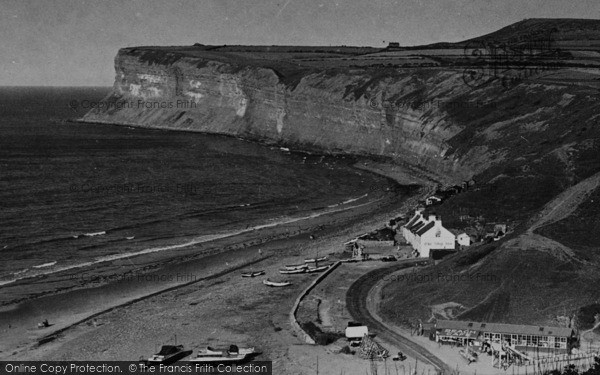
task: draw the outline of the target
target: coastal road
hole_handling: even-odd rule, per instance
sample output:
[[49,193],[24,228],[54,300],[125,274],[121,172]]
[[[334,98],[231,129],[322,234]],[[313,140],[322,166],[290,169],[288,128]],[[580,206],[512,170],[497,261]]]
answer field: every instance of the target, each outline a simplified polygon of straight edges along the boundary
[[399,270],[413,266],[415,262],[397,263],[390,266],[371,271],[357,279],[350,287],[346,295],[346,306],[354,320],[369,326],[369,332],[374,332],[380,337],[394,344],[404,352],[414,358],[422,362],[433,365],[437,369],[438,373],[447,374],[452,374],[452,369],[437,357],[423,347],[401,335],[396,331],[389,328],[372,315],[367,306],[367,300],[370,292],[381,279]]

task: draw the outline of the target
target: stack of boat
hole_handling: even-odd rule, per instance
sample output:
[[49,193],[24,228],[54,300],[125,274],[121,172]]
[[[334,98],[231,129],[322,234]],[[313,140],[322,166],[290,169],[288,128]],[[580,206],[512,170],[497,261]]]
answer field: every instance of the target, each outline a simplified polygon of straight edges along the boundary
[[[294,265],[286,265],[284,269],[279,270],[279,273],[284,274],[293,274],[308,273],[319,272],[327,270],[331,266],[330,264],[318,266],[318,261],[322,261],[327,260],[327,257],[317,259],[307,259],[304,264]],[[309,266],[309,264],[314,262],[316,264],[313,266]]]
[[[323,265],[319,266],[319,262],[325,261],[329,258],[326,256],[322,257],[318,257],[307,259],[305,259],[303,264],[287,265],[284,268],[279,270],[279,274],[297,274],[321,272],[330,268],[332,264]],[[273,281],[267,278],[268,279],[263,280],[263,284],[273,287],[282,287],[292,285],[292,283],[288,281]],[[265,274],[265,270],[254,270],[252,271],[248,271],[242,272],[242,277],[257,277]]]

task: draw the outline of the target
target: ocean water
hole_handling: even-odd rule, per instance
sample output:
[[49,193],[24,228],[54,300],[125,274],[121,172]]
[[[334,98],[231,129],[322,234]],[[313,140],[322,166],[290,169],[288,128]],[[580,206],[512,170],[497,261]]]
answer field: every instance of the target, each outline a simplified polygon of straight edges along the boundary
[[285,152],[279,149],[221,136],[134,128],[122,126],[72,123],[65,120],[82,117],[86,110],[69,105],[74,100],[100,100],[110,88],[0,88],[0,257],[0,286],[16,279],[130,253],[183,244],[203,235],[209,236],[268,223],[276,218],[302,215],[369,194],[389,185],[385,179],[350,167],[351,159]]

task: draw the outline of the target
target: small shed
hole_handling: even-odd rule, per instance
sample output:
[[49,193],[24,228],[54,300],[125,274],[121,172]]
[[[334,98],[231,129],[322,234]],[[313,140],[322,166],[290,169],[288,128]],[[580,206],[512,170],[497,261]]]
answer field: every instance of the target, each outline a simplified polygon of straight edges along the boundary
[[347,339],[352,340],[358,340],[362,339],[365,335],[368,335],[368,327],[363,325],[364,326],[348,326],[345,331],[345,335]]
[[463,233],[457,235],[456,240],[459,245],[464,246],[470,246],[471,242],[471,238],[470,237],[467,233],[463,232]]

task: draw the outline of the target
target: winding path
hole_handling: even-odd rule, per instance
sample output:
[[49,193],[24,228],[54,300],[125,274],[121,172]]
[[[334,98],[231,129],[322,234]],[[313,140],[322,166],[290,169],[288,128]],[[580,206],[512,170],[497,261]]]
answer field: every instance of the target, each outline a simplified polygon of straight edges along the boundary
[[404,352],[412,357],[417,359],[425,363],[433,365],[437,369],[438,373],[445,374],[451,374],[453,370],[441,360],[426,349],[395,331],[389,328],[371,314],[367,307],[367,299],[370,292],[373,288],[381,279],[390,274],[399,270],[413,266],[414,262],[405,262],[374,270],[369,272],[362,276],[353,283],[348,290],[346,296],[346,304],[347,308],[354,319],[367,325],[370,331],[377,333],[377,335],[394,344]]

